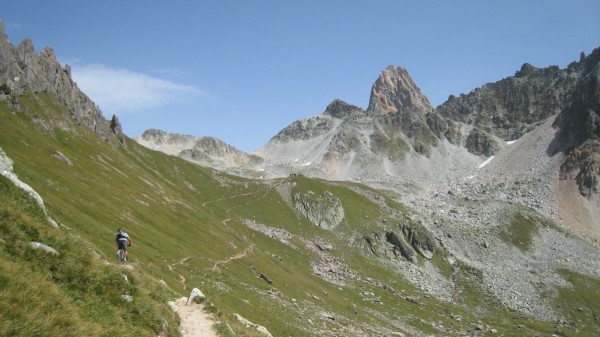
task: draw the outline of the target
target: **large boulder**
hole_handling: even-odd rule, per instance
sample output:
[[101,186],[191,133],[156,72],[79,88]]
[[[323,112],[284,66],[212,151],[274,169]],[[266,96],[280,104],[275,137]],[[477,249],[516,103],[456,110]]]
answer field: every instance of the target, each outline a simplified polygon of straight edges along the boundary
[[193,288],[187,300],[187,305],[189,305],[193,302],[200,303],[206,298],[204,294],[197,288]]

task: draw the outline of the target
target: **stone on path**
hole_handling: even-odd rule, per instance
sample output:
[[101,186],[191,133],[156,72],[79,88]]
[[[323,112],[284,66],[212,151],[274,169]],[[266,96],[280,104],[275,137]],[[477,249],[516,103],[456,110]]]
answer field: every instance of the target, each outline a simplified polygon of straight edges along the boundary
[[193,302],[198,301],[195,303],[200,303],[205,299],[205,295],[197,288],[193,288],[191,292],[187,301],[187,305],[189,305]]

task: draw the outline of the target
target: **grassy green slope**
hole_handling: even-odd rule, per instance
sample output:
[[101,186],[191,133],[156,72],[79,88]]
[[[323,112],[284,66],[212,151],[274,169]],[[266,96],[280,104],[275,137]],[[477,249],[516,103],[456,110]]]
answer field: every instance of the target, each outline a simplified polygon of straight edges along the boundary
[[[2,286],[9,282],[12,294],[22,287],[36,289],[38,283],[27,285],[27,279],[45,279],[47,291],[64,297],[64,307],[80,316],[75,323],[60,317],[52,318],[58,326],[83,326],[72,335],[99,335],[108,330],[107,319],[111,315],[121,317],[120,328],[138,325],[135,314],[148,313],[147,323],[139,328],[139,336],[159,328],[151,317],[164,317],[172,326],[175,319],[166,313],[165,294],[173,297],[185,295],[194,287],[201,288],[216,309],[223,326],[227,323],[235,336],[252,336],[256,334],[235,321],[232,314],[236,313],[267,328],[275,336],[339,336],[363,333],[376,336],[402,332],[408,335],[423,333],[450,336],[470,330],[480,321],[508,334],[521,332],[519,325],[524,319],[482,301],[477,285],[464,280],[465,300],[454,304],[443,303],[422,294],[395,271],[394,264],[371,258],[355,244],[366,234],[383,229],[393,221],[379,204],[356,192],[356,185],[335,184],[301,177],[266,182],[242,179],[197,166],[175,157],[146,149],[126,138],[124,146],[114,148],[85,128],[72,123],[64,110],[48,94],[28,95],[18,97],[20,105],[17,110],[6,101],[0,102],[0,146],[14,162],[14,172],[41,194],[51,216],[70,230],[48,228],[36,210],[36,225],[63,256],[83,256],[81,262],[68,262],[81,273],[86,265],[96,277],[96,284],[109,283],[90,290],[108,304],[89,311],[108,311],[122,302],[110,302],[116,292],[110,282],[118,282],[121,269],[114,265],[115,253],[114,233],[118,227],[124,227],[133,238],[128,275],[140,280],[131,291],[145,298],[149,309],[137,308],[97,316],[80,311],[78,289],[62,292],[61,278],[33,266],[46,265],[47,257],[39,253],[10,253],[6,243],[2,251],[8,262],[3,263]],[[327,231],[311,224],[288,204],[277,191],[277,185],[290,184],[295,192],[330,192],[343,202],[346,217],[335,231]],[[353,272],[353,276],[335,284],[316,276],[311,266],[323,259],[314,242],[327,242],[335,248],[324,257],[339,262]],[[288,245],[244,225],[246,220],[287,231],[292,236]],[[32,329],[44,330],[45,322],[37,317],[1,317],[10,325],[18,321]],[[447,262],[442,258],[433,263],[449,278]],[[533,322],[536,329],[551,331],[553,323]],[[386,204],[401,213],[408,212],[402,205],[390,201]],[[0,293],[0,305],[14,301],[5,291]],[[0,330],[0,335],[36,335],[31,333],[18,334],[17,330]],[[54,157],[57,151],[69,158],[70,165]],[[4,217],[2,224],[11,228],[16,220]],[[170,290],[161,290],[158,280],[164,280]],[[16,267],[20,258],[32,265]],[[16,240],[22,246],[29,237]],[[100,255],[100,259],[94,259],[92,251]],[[417,298],[418,304],[406,299]],[[64,240],[81,244],[66,244]]]
[[[51,228],[44,214],[34,200],[5,177],[0,177],[0,336],[116,336],[127,330],[131,336],[148,336],[160,333],[164,336],[173,336],[177,334],[178,318],[163,304],[173,296],[143,273],[129,269],[105,264],[95,258],[84,240],[73,236],[68,230]],[[58,255],[31,248],[30,242],[41,242],[57,250]],[[134,300],[129,303],[122,295],[132,296]]]

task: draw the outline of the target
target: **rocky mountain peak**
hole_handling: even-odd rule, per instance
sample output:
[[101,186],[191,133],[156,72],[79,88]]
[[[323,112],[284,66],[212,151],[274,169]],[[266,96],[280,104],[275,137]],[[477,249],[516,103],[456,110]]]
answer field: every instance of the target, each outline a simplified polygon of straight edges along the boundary
[[537,68],[532,65],[528,63],[524,63],[526,64],[523,64],[520,70],[516,72],[515,77],[524,77],[531,74],[537,70]]
[[167,136],[167,132],[157,129],[148,129],[140,136],[142,139],[149,140],[157,140],[161,139],[166,136]]
[[375,82],[372,87],[369,105],[367,111],[368,114],[375,115],[384,115],[392,113],[401,112],[408,109],[413,110],[420,111],[424,113],[432,111],[433,107],[425,95],[422,94],[420,90],[409,75],[407,70],[401,67],[395,67],[391,65],[381,72],[379,77]]
[[332,103],[329,104],[323,114],[331,116],[336,118],[343,119],[349,116],[354,113],[364,114],[366,112],[362,108],[349,104],[339,99],[335,99]]

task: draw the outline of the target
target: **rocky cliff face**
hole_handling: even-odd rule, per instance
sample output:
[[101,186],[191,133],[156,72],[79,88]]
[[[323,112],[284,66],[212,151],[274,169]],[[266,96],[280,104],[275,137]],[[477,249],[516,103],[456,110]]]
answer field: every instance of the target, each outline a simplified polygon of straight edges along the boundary
[[589,57],[582,56],[581,61],[568,67],[574,72],[581,73],[581,78],[571,95],[570,104],[559,113],[554,126],[560,127],[560,131],[555,140],[556,149],[565,151],[567,156],[561,167],[561,178],[566,179],[575,178],[580,192],[584,196],[598,199],[600,188],[600,49],[596,49]]
[[[403,157],[404,153],[411,149],[418,153],[428,156],[432,153],[430,148],[438,143],[438,138],[428,125],[427,116],[434,110],[429,101],[421,92],[408,73],[406,69],[399,67],[388,66],[380,75],[372,87],[367,114],[374,117],[378,126],[371,136],[371,150],[375,153],[382,156]],[[392,138],[392,142],[386,141]]]
[[555,66],[543,69],[537,68],[529,64],[524,64],[515,75],[494,83],[489,83],[465,95],[455,96],[450,96],[448,100],[436,109],[436,113],[447,120],[464,124],[472,127],[467,135],[465,147],[471,152],[480,155],[492,156],[502,147],[502,142],[516,140],[539,125],[541,121],[564,110],[569,103],[574,87],[581,75],[574,66],[563,70]]
[[117,118],[113,116],[111,121],[107,121],[103,116],[101,111],[85,94],[81,92],[71,77],[71,70],[69,66],[62,67],[57,60],[52,48],[45,48],[37,55],[31,41],[28,38],[15,47],[10,43],[4,29],[4,24],[0,20],[0,96],[5,98],[11,95],[21,95],[28,91],[36,93],[43,92],[49,92],[55,95],[60,103],[64,105],[70,117],[78,123],[86,126],[111,143],[116,144],[120,142],[123,136],[121,128]]

